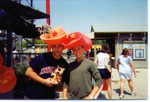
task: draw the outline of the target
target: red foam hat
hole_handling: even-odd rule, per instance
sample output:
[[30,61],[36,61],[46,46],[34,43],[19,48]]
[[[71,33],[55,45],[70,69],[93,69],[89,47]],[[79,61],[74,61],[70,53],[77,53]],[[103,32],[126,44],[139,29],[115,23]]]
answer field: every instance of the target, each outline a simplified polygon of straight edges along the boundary
[[17,80],[17,78],[15,74],[14,73],[14,69],[10,67],[5,67],[7,66],[2,65],[0,69],[0,93],[4,93],[8,92],[13,89],[16,84]]
[[63,43],[67,38],[67,34],[62,27],[59,27],[51,29],[49,34],[42,34],[40,37],[40,39],[47,43],[49,45],[63,44]]
[[92,46],[92,42],[91,39],[82,33],[80,32],[76,32],[72,33],[68,35],[68,39],[64,44],[65,47],[69,49],[71,49],[76,46],[83,46],[85,51],[85,52],[89,50],[89,48],[90,50]]

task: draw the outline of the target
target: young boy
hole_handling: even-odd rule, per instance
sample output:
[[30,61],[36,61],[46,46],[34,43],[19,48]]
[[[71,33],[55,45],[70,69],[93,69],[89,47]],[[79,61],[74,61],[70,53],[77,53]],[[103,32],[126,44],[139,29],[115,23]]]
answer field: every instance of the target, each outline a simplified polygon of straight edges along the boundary
[[[63,99],[93,99],[93,98],[96,94],[102,84],[102,79],[98,71],[98,69],[96,65],[91,61],[84,58],[84,52],[88,51],[91,48],[92,44],[91,40],[83,34],[79,32],[74,32],[68,36],[68,43],[65,44],[66,47],[72,50],[74,55],[75,55],[76,59],[74,62],[70,63],[68,67],[65,72],[65,80],[63,91]],[[96,86],[92,87],[92,78],[94,79],[96,84],[94,85]]]

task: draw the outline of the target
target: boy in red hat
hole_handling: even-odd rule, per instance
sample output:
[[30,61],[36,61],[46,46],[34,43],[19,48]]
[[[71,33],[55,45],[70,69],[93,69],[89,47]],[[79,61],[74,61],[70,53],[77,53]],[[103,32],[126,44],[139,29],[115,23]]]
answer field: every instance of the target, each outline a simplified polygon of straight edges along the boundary
[[[25,99],[54,99],[55,97],[55,83],[54,83],[49,79],[52,77],[51,75],[56,69],[58,65],[61,67],[65,68],[69,65],[68,64],[64,58],[62,56],[62,52],[64,49],[64,47],[62,43],[66,40],[66,35],[67,35],[65,31],[60,27],[56,28],[55,28],[50,31],[50,34],[43,34],[39,37],[43,40],[49,45],[47,46],[51,46],[52,50],[52,52],[51,52],[40,54],[34,59],[29,63],[30,65],[27,70],[26,73],[27,76],[31,79],[27,88],[26,87],[25,95]],[[56,80],[60,83],[61,79],[60,77],[60,80]]]
[[[79,32],[74,32],[68,36],[68,42],[65,42],[65,46],[73,51],[74,56],[75,54],[76,59],[75,61],[69,64],[67,69],[66,69],[64,73],[65,75],[65,81],[63,91],[63,99],[94,99],[94,97],[102,84],[102,79],[98,71],[96,64],[95,64],[91,61],[84,58],[84,52],[88,51],[91,48],[92,44],[91,40],[86,36],[83,34]],[[92,77],[95,81],[95,85],[93,88],[92,85]]]

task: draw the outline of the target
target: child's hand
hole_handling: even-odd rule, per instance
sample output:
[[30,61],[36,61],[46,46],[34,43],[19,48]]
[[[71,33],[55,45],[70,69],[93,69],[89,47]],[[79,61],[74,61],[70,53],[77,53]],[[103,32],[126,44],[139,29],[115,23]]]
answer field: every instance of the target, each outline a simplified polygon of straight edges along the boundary
[[52,82],[51,79],[52,78],[48,78],[44,80],[44,85],[49,86],[47,87],[52,87],[54,84],[53,80]]

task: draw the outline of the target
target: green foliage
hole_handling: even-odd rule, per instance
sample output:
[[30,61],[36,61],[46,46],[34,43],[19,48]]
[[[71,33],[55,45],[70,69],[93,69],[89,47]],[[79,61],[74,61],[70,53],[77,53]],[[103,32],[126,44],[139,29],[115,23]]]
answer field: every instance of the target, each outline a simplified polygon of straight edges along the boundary
[[22,47],[25,48],[27,47],[27,42],[25,41],[22,42]]
[[[96,44],[101,44],[106,43],[106,40],[96,40]],[[92,43],[95,44],[93,39]]]
[[97,39],[96,44],[101,44],[106,43],[106,40],[98,40]]
[[[42,40],[35,39],[34,42],[36,44],[44,44],[46,43]],[[27,48],[27,43],[24,39],[24,41],[22,41],[22,46],[23,48]],[[18,49],[19,45],[19,44],[18,40],[16,43],[16,46],[14,42],[13,45],[14,46]],[[31,43],[34,41],[30,40],[28,41]]]
[[42,40],[35,39],[35,44],[44,44],[46,43]]
[[[25,41],[22,42],[22,47],[25,48],[27,47],[27,42]],[[14,45],[18,50],[19,48],[19,42],[17,41],[15,46],[15,43],[13,43],[13,47]]]
[[13,67],[15,71],[16,76],[17,75],[20,75],[25,76],[26,69],[29,67],[29,63],[25,62],[21,63],[23,64],[19,63],[15,64]]

